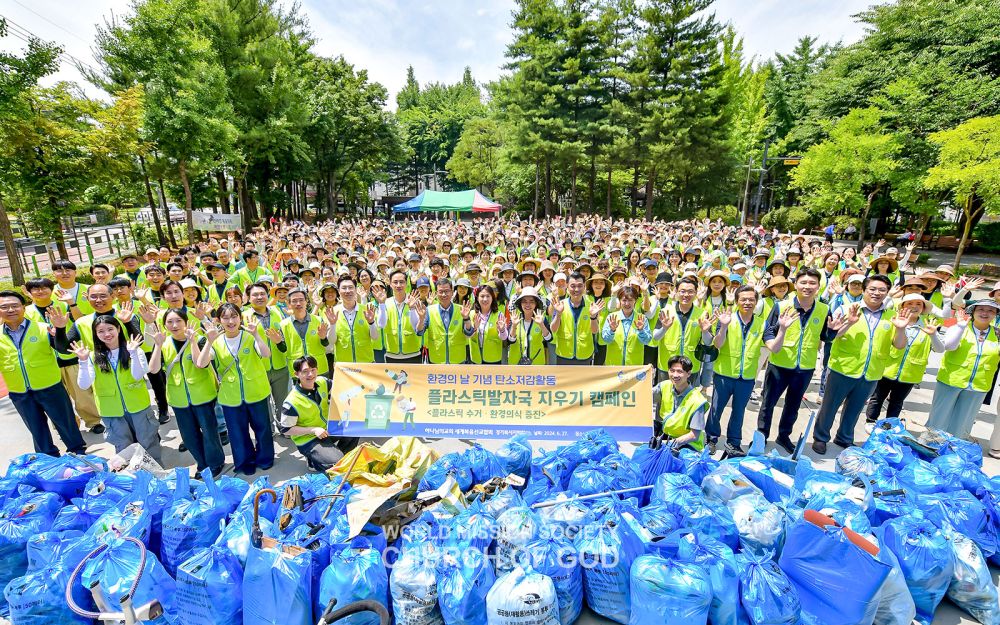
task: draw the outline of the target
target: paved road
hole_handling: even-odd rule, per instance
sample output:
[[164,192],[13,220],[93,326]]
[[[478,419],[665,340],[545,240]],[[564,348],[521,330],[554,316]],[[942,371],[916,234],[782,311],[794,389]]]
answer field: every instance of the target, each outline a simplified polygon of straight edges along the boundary
[[[0,400],[0,426],[6,433],[0,441],[0,467],[4,472],[11,457],[31,450],[30,438],[7,397]],[[910,396],[904,407],[904,415],[913,431],[921,431],[928,412],[933,386],[933,379],[939,359],[936,354],[932,354],[932,359],[926,379]],[[276,463],[269,473],[276,483],[307,471],[306,465],[288,439],[278,438],[276,442]],[[188,454],[178,452],[179,434],[173,421],[160,427],[164,450],[163,456],[166,466],[188,466],[192,461]],[[939,610],[933,625],[971,624],[976,622],[946,601]],[[992,431],[993,415],[981,412],[973,430],[973,436],[985,445]],[[461,450],[469,444],[465,441],[442,439],[428,439],[426,443],[443,453]],[[807,421],[808,410],[816,406],[807,400],[815,400],[817,387],[814,382],[806,396],[807,401],[801,413],[792,439],[797,439]],[[91,445],[88,451],[107,458],[113,450],[97,436],[85,432],[84,437]],[[807,448],[807,452],[821,469],[833,470],[834,460],[839,448],[831,444],[828,454],[818,458]],[[748,417],[744,425],[744,440],[750,440],[754,427],[757,404],[750,403]],[[987,457],[984,462],[984,471],[991,476],[1000,475],[1000,461]],[[612,622],[586,612],[579,622],[583,625],[602,624]],[[539,448],[552,449],[560,443],[552,441],[533,441],[536,452]],[[485,441],[483,446],[495,450],[503,441]],[[859,425],[855,440],[862,441],[868,436]],[[623,443],[621,447],[624,453],[631,454],[635,444]],[[1000,573],[993,568],[994,583],[998,583]],[[723,422],[728,421],[728,415],[724,415]]]

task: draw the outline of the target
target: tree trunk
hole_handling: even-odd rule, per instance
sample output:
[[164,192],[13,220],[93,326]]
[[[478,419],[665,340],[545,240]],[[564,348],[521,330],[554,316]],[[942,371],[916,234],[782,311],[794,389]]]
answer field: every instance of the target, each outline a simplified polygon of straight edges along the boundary
[[533,215],[538,216],[539,212],[540,186],[540,163],[536,160],[535,182],[534,189]]
[[165,217],[169,242],[171,247],[176,249],[178,247],[176,241],[169,212],[169,209],[165,195],[164,183],[162,178],[158,178],[158,185],[161,207]]
[[590,173],[588,180],[588,207],[587,209],[589,213],[594,213],[594,205],[596,181],[596,152],[591,154]]
[[632,218],[636,218],[636,203],[638,196],[639,168],[638,162],[636,162],[633,172],[633,182],[630,196],[631,202],[629,213]]
[[193,222],[193,198],[187,173],[185,160],[179,160],[178,165],[178,170],[181,182],[184,190],[185,200],[185,210],[187,226],[187,231],[188,243],[194,243],[196,239]]
[[609,169],[607,175],[606,200],[606,218],[610,219],[612,214],[612,171],[613,170]]
[[[142,174],[148,203],[157,234],[157,239],[160,246],[164,245],[166,241],[163,231],[158,212],[154,200],[150,182],[143,155],[139,154],[139,160]],[[141,254],[145,250],[136,250],[136,252]]]
[[551,160],[546,156],[544,187],[545,193],[544,212],[544,216],[546,219],[552,217],[552,175]]
[[328,173],[327,184],[327,219],[334,219],[337,208],[337,202],[336,173],[332,170]]
[[[922,241],[922,238],[932,218],[933,214],[931,213],[926,213],[921,220],[917,235],[915,236],[914,241],[919,248]],[[916,261],[912,264],[916,267]]]
[[577,164],[574,162],[572,169],[572,190],[571,197],[570,218],[574,223],[576,219],[577,203]]
[[221,208],[223,214],[231,214],[229,199],[229,194],[226,182],[226,177],[222,169],[216,170],[216,180],[218,187],[219,196]]
[[656,174],[657,174],[655,167],[652,167],[649,173],[646,185],[645,194],[645,218],[648,222],[652,220],[653,212],[653,191],[655,187]]
[[978,199],[975,194],[970,194],[965,203],[962,216],[964,224],[960,241],[955,257],[953,265],[954,271],[958,272],[965,247],[974,224],[983,213],[983,204]]
[[860,251],[863,247],[866,235],[868,216],[870,212],[874,198],[875,198],[881,189],[881,185],[877,185],[874,189],[867,197],[865,209],[864,209],[858,234],[859,236],[859,240],[857,246],[857,250]]
[[11,226],[2,196],[0,196],[0,233],[5,247],[10,268],[12,281],[15,286],[23,286],[25,282],[24,275],[24,270],[22,267],[17,246],[14,239]]

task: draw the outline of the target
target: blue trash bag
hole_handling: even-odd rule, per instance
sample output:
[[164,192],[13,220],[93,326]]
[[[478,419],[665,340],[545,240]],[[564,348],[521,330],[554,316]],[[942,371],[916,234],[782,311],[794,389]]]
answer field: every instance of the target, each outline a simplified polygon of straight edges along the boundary
[[283,547],[269,548],[251,546],[248,553],[243,578],[243,625],[311,625],[317,620],[313,618],[312,583],[312,555],[308,551],[295,554]]
[[585,501],[579,501],[563,496],[558,496],[563,500],[551,506],[544,507],[537,510],[538,514],[547,523],[549,533],[553,532],[552,526],[558,527],[564,536],[572,540],[583,527],[595,521],[592,510],[587,506]]
[[860,534],[871,534],[872,526],[863,506],[851,500],[845,499],[829,502],[821,498],[815,498],[808,502],[807,509],[815,510],[834,519],[840,526],[848,528]]
[[504,476],[514,474],[525,479],[529,477],[531,469],[531,462],[533,451],[526,432],[514,436],[502,445],[495,454],[504,471]]
[[251,486],[243,480],[233,476],[225,475],[213,477],[210,470],[206,469],[201,475],[207,486],[208,478],[212,477],[216,488],[219,492],[221,500],[224,502],[226,507],[231,511],[236,509],[246,496]]
[[52,530],[74,530],[87,531],[105,513],[116,508],[117,502],[113,499],[97,497],[92,498],[85,497],[72,499],[71,504],[62,508],[57,515],[52,525]]
[[604,429],[600,428],[587,431],[581,438],[565,448],[564,453],[575,462],[573,466],[588,461],[598,461],[608,456],[619,452],[618,441]]
[[443,554],[437,566],[437,592],[439,606],[445,625],[486,625],[486,597],[496,580],[492,565],[486,553],[477,550],[455,551]]
[[147,624],[176,623],[176,587],[174,579],[169,575],[152,552],[147,550],[143,558],[144,547],[135,541],[139,539],[107,538],[101,551],[87,560],[78,579],[83,588],[90,588],[96,583],[100,583],[100,595],[104,604],[112,610],[119,610],[120,598],[124,596],[135,582],[137,576],[141,576],[132,599],[133,606],[140,606],[155,600],[163,607],[163,615]]
[[482,503],[477,500],[452,519],[452,530],[450,534],[451,539],[468,547],[477,550],[482,553],[490,553],[497,527],[497,522],[492,515],[488,513]]
[[916,508],[916,499],[919,495],[909,489],[908,485],[900,481],[895,471],[880,472],[874,476],[871,485],[872,495],[872,502],[866,509],[866,513],[873,527],[877,527],[891,519],[913,513]]
[[33,468],[36,463],[43,462],[50,457],[44,454],[36,453],[32,452],[13,457],[9,462],[7,471],[4,476],[5,478],[23,480],[32,472]]
[[528,483],[522,494],[526,503],[533,504],[553,499],[557,494],[565,491],[575,465],[571,468],[567,459],[560,455],[560,450],[545,453],[532,462]]
[[642,485],[641,476],[638,466],[628,457],[620,453],[615,452],[604,457],[600,460],[600,465],[603,466],[608,473],[613,476],[612,487],[616,490],[635,488]]
[[119,501],[134,490],[135,482],[135,475],[102,471],[94,475],[87,483],[84,489],[83,497],[89,500],[96,499],[108,499],[114,502]]
[[511,486],[508,486],[501,489],[495,494],[484,502],[484,509],[495,518],[511,507],[525,506],[527,504],[520,492]]
[[983,625],[1000,625],[1000,607],[997,588],[993,583],[991,574],[985,558],[975,543],[960,533],[948,530],[946,535],[951,544],[955,561],[954,573],[947,591],[947,596],[953,603],[972,616]]
[[[0,587],[4,587],[13,579],[24,575],[27,571],[28,562],[26,548],[29,541],[34,535],[49,530],[63,502],[59,494],[48,492],[33,492],[9,501],[0,512]],[[0,615],[6,614],[6,602],[0,601]]]
[[541,537],[527,545],[525,550],[532,569],[552,579],[558,601],[560,625],[570,625],[576,621],[582,611],[583,599],[583,577],[576,548],[571,539],[557,532],[549,532],[550,527],[545,527]]
[[853,484],[853,480],[837,473],[816,469],[808,457],[801,457],[796,466],[794,481],[794,486],[802,500],[807,501],[817,496],[832,497],[836,498],[844,496]]
[[938,467],[929,462],[919,459],[915,459],[897,473],[897,478],[912,492],[922,494],[930,494],[961,489],[960,480],[955,476],[949,476],[942,473]]
[[850,541],[843,528],[835,526],[823,528],[803,519],[789,527],[784,548],[779,560],[779,565],[795,588],[800,602],[803,625],[867,625],[873,622],[879,606],[880,591],[892,567]]
[[654,487],[651,492],[650,501],[654,503],[660,502],[665,503],[674,502],[677,506],[682,506],[692,499],[703,499],[702,489],[685,473],[665,473],[656,478]]
[[720,465],[719,461],[715,460],[711,457],[710,450],[706,447],[700,452],[685,448],[681,449],[679,455],[680,459],[685,465],[684,472],[691,477],[695,484],[700,486],[705,477],[717,469]]
[[[643,444],[635,449],[632,456],[632,460],[640,474],[640,484],[646,486],[653,486],[661,475],[671,473],[682,474],[685,465],[673,452],[669,446],[660,446],[655,449],[651,449],[648,444]],[[641,506],[650,502],[651,491],[642,491],[639,496]]]
[[740,538],[740,542],[742,550],[761,554],[767,552],[780,552],[783,537],[785,520],[783,512],[775,505],[769,502],[760,494],[752,493],[737,497],[726,504],[731,514]]
[[21,479],[17,478],[2,478],[0,481],[0,510],[4,507],[7,501],[14,499],[20,496],[38,490],[33,487],[22,483]]
[[980,468],[969,462],[962,456],[958,454],[946,454],[932,460],[931,464],[937,468],[941,474],[953,477],[959,482],[964,489],[973,494],[977,493],[980,488],[990,488],[990,481]]
[[131,536],[139,538],[154,555],[160,552],[163,512],[172,500],[172,495],[166,483],[157,479],[147,472],[141,470],[137,475],[133,492],[119,501],[115,509],[108,511],[97,520],[87,533],[100,541],[104,535],[119,536]]
[[532,509],[525,507],[511,509],[505,512],[497,519],[496,530],[496,566],[497,572],[508,572],[516,566],[522,553],[527,545],[538,537],[542,521]]
[[701,483],[702,491],[707,498],[727,502],[740,496],[750,494],[762,494],[762,491],[750,482],[746,478],[736,465],[731,463],[722,463],[717,469],[705,477]]
[[792,482],[797,464],[776,455],[773,451],[771,456],[749,457],[745,458],[737,465],[740,471],[750,483],[757,487],[768,501],[777,503],[789,497],[793,491],[788,482]]
[[454,452],[444,455],[430,466],[425,473],[419,484],[418,491],[436,490],[444,484],[449,474],[454,475],[456,481],[463,492],[468,491],[473,484],[473,474],[467,458],[463,453]]
[[979,443],[965,440],[954,436],[942,430],[930,429],[921,433],[918,438],[919,442],[935,450],[938,456],[957,455],[977,467],[981,468],[983,461],[983,451]]
[[578,466],[573,472],[566,492],[572,496],[585,496],[608,492],[614,490],[614,476],[598,461],[589,461]]
[[[250,549],[253,520],[252,510],[237,509],[230,517],[219,539],[225,546],[238,560],[242,567],[246,567],[246,559]],[[259,522],[263,535],[271,535],[273,531],[271,521],[260,517]]]
[[[62,534],[68,538],[57,545],[45,541],[53,548],[48,559],[26,575],[15,579],[6,585],[4,596],[9,608],[10,621],[17,625],[90,625],[94,620],[76,614],[69,608],[65,594],[73,570],[96,545],[92,542],[80,540],[80,536],[70,537],[71,532],[47,534],[50,536]],[[96,607],[88,590],[78,583],[70,590],[77,607],[93,613]]]
[[945,595],[954,573],[954,557],[950,543],[941,531],[928,520],[912,515],[889,520],[875,531],[882,546],[892,551],[899,563],[916,607],[916,620],[923,625],[930,625],[937,607]]
[[34,535],[29,538],[25,549],[27,561],[27,571],[32,572],[40,569],[63,556],[64,552],[74,548],[83,542],[84,533],[78,530],[71,530],[59,531],[51,530]]
[[741,553],[736,555],[740,571],[740,590],[741,604],[751,625],[799,625],[801,614],[801,606],[797,591],[780,567],[772,558],[772,554],[755,555],[748,553]]
[[978,499],[968,492],[963,490],[924,496],[918,499],[918,507],[929,520],[942,530],[950,528],[975,542],[982,552],[987,559],[998,551],[998,537],[992,525],[990,517],[985,505]]
[[858,447],[849,447],[838,454],[835,463],[835,470],[838,474],[854,478],[871,475],[877,471],[879,467],[887,463],[874,451]]
[[463,452],[471,471],[473,484],[481,484],[486,482],[495,477],[506,477],[508,474],[500,461],[494,453],[485,449],[481,444],[477,443]]
[[487,595],[487,625],[560,625],[558,600],[553,581],[549,577],[534,570],[525,564],[499,577]]
[[189,478],[187,468],[177,468],[177,486],[174,492],[174,499],[162,518],[161,561],[171,575],[175,575],[178,567],[198,550],[212,545],[220,535],[223,527],[222,523],[237,503],[225,498],[208,471],[203,472],[204,484],[207,489],[202,496],[191,495],[187,485]]
[[[382,560],[382,553],[372,547],[371,542],[363,538],[354,540],[349,547],[337,550],[331,553],[330,563],[323,571],[316,603],[321,612],[332,599],[337,598],[337,606],[342,607],[357,601],[374,600],[389,609],[388,591],[389,587],[388,575]],[[378,625],[379,621],[378,617],[372,613],[360,613],[347,617],[339,622],[345,625]]]
[[711,584],[707,572],[699,565],[674,559],[669,559],[656,555],[642,555],[633,562],[630,573],[631,612],[628,624],[633,625],[706,625],[712,599]]
[[[911,625],[916,615],[916,608],[899,563],[892,551],[881,546],[877,558],[891,568],[889,573],[878,595],[878,607],[874,622],[879,625]],[[878,545],[879,541],[878,536],[873,536],[869,539]]]
[[898,441],[897,434],[876,428],[861,448],[874,452],[893,468],[900,469],[907,465],[917,457],[910,446]]
[[620,499],[617,497],[603,497],[590,500],[591,510],[595,524],[601,525],[609,521],[616,523],[620,520],[625,513],[631,513],[635,518],[639,516],[638,500],[634,498]]
[[676,508],[671,507],[664,503],[660,502],[655,502],[643,507],[640,511],[639,518],[643,527],[655,537],[663,538],[670,535],[685,523],[676,513]]
[[66,500],[82,496],[87,483],[97,474],[107,470],[107,465],[105,461],[97,456],[68,454],[58,457],[44,456],[31,466],[31,470],[25,479],[26,483],[43,491],[57,493]]
[[681,528],[687,528],[716,539],[725,544],[735,551],[740,547],[740,535],[730,510],[721,502],[702,499],[693,499],[680,506],[672,502],[665,502],[666,507],[681,521]]
[[214,544],[198,549],[177,568],[176,579],[178,617],[186,625],[227,625],[242,622],[243,600],[243,568],[238,558],[226,547],[221,539]]
[[442,524],[436,516],[425,510],[418,519],[406,526],[401,533],[401,547],[403,551],[422,547],[427,544],[438,546],[447,538],[449,532],[446,526]]
[[[237,511],[247,511],[252,515],[255,495],[262,490],[275,488],[270,481],[269,476],[265,475],[255,480],[249,486],[247,491],[237,507]],[[279,496],[273,502],[269,496],[264,496],[259,501],[259,519],[273,522],[281,506],[281,497]]]
[[584,590],[587,603],[594,612],[620,623],[628,623],[630,611],[629,571],[634,560],[643,553],[644,547],[641,538],[635,535],[621,519],[615,520],[609,518],[605,522],[586,526],[575,538],[574,542],[584,574]]
[[701,567],[707,572],[710,582],[712,599],[709,609],[709,621],[714,625],[740,625],[746,623],[746,616],[740,610],[739,569],[734,552],[727,546],[715,539],[682,529],[675,533],[666,540],[673,544],[675,553],[672,557],[680,561],[693,563]]
[[394,617],[397,623],[409,625],[443,625],[444,621],[438,602],[436,562],[437,555],[432,545],[422,545],[404,552],[395,563],[389,578],[389,583]]

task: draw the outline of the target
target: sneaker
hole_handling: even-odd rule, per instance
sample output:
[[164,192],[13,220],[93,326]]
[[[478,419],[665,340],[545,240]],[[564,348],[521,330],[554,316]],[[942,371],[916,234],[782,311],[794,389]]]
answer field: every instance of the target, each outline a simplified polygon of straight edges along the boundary
[[106,428],[101,422],[90,428],[90,432],[96,434],[103,434],[106,432]]
[[787,437],[779,436],[776,440],[776,444],[790,454],[794,453],[795,449],[795,444]]
[[718,438],[711,438],[707,440],[707,445],[710,455],[714,455],[717,450],[717,446]]
[[991,449],[988,451],[988,455],[992,458],[996,459],[1000,459],[1000,449]]
[[159,410],[158,413],[158,421],[161,425],[170,422],[170,415],[168,410]]
[[178,451],[182,453],[187,451],[187,447],[186,446],[183,442],[179,444]]
[[836,446],[846,449],[855,446],[855,444],[853,441],[847,442],[840,441],[836,439],[833,441]]
[[733,445],[726,443],[724,450],[724,455],[731,458],[736,457],[745,457],[746,453],[739,444]]
[[220,438],[222,446],[227,446],[229,445],[229,441],[228,432],[224,432],[220,434]]
[[760,403],[761,399],[761,392],[755,390],[751,392],[750,401],[756,403]]

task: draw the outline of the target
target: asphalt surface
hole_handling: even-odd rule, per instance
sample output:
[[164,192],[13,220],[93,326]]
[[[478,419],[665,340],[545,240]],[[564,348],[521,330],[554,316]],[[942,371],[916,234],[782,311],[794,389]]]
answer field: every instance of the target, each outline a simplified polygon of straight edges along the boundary
[[[6,433],[0,440],[0,472],[6,471],[9,459],[32,450],[31,439],[7,397],[0,399],[0,425]],[[939,356],[933,353],[925,381],[913,391],[904,405],[903,416],[912,432],[920,432],[927,418]],[[307,472],[306,464],[289,439],[275,437],[276,459],[274,467],[267,472],[275,483]],[[173,419],[160,428],[165,467],[188,466],[193,462],[189,454],[177,451],[181,437]],[[945,599],[935,616],[934,625],[972,624],[977,622]],[[806,424],[811,409],[817,408],[817,384],[815,379],[807,394],[792,439],[797,440]],[[986,449],[995,417],[992,413],[981,411],[971,433]],[[426,443],[442,453],[461,451],[473,442],[454,439],[425,439]],[[806,446],[806,453],[820,469],[833,470],[835,457],[841,449],[831,444],[826,455],[818,457]],[[102,436],[84,433],[84,438],[90,445],[87,452],[106,457],[113,455],[113,449],[102,440]],[[745,442],[751,440],[759,405],[751,402],[748,407],[743,430]],[[989,476],[1000,475],[1000,461],[985,456],[983,470]],[[585,612],[578,622],[584,625],[612,623],[607,619]],[[552,449],[559,445],[560,441],[532,441],[536,453],[541,449]],[[854,439],[860,443],[867,438],[861,418]],[[496,450],[504,441],[482,441],[485,448]],[[620,443],[621,450],[629,456],[635,447],[634,443]],[[1000,572],[992,567],[994,583],[1000,582]],[[723,417],[723,425],[728,421],[728,411]],[[768,451],[774,446],[772,440],[768,445]]]

